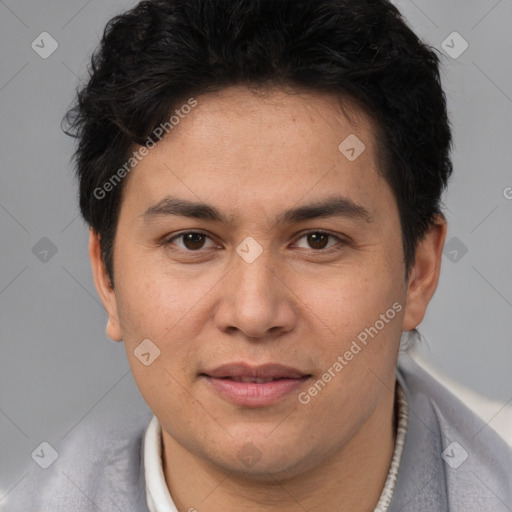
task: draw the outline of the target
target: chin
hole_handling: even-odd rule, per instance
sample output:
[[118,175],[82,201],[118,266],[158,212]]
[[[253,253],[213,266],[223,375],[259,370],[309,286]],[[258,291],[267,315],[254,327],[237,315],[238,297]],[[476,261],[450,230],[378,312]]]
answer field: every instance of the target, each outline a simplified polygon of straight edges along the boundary
[[281,444],[270,443],[262,439],[252,441],[246,437],[247,441],[243,443],[233,442],[238,447],[233,451],[231,446],[224,449],[221,458],[216,454],[207,454],[213,464],[232,474],[230,478],[240,478],[264,482],[283,481],[294,477],[307,471],[315,466],[316,457],[309,453],[297,453],[297,443],[293,442]]

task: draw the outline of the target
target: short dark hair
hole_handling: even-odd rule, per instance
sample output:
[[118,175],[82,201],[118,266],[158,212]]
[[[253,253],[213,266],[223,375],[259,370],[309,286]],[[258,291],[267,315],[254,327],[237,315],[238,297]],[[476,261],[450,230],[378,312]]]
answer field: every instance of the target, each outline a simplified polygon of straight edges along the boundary
[[378,128],[376,133],[381,171],[396,197],[401,223],[404,261],[407,271],[413,263],[417,245],[441,210],[441,196],[452,170],[450,155],[452,139],[436,50],[421,42],[405,22],[397,8],[387,0],[148,0],[108,22],[99,47],[92,56],[89,81],[78,91],[76,104],[66,114],[66,133],[79,139],[75,159],[80,186],[80,207],[84,220],[99,234],[103,261],[113,284],[113,247],[123,188],[121,183],[99,199],[96,192],[126,161],[135,145],[144,145],[155,128],[167,121],[171,111],[187,98],[234,85],[291,87],[334,94],[357,103],[375,122]]

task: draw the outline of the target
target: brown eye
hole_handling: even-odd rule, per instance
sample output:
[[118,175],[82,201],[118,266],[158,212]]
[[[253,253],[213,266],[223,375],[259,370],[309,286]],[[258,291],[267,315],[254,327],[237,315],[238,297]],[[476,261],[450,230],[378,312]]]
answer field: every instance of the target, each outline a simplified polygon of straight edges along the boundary
[[297,241],[297,245],[301,246],[300,241],[304,239],[306,240],[306,246],[302,245],[302,248],[317,250],[328,249],[337,245],[344,245],[344,242],[341,238],[327,232],[319,231],[312,231],[305,234]]
[[198,233],[187,233],[189,234],[182,235],[184,244],[187,249],[194,250],[200,249],[203,245],[206,237],[202,234]]
[[[197,251],[201,249],[209,248],[214,247],[213,241],[211,241],[210,237],[204,233],[200,232],[186,232],[175,236],[166,242],[167,245],[174,245],[183,250],[190,251]],[[210,247],[204,245],[210,240]]]
[[316,249],[323,249],[326,247],[329,237],[329,235],[319,232],[315,232],[317,233],[311,233],[307,235],[308,244],[313,248]]

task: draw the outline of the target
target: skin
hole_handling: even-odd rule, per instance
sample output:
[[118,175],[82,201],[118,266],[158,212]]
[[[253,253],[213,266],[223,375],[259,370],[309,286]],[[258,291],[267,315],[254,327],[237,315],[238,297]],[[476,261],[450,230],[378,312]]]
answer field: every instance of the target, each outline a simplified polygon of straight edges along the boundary
[[[388,473],[395,437],[393,416],[396,365],[401,333],[416,327],[421,321],[438,282],[446,225],[440,215],[418,247],[415,263],[406,278],[397,205],[391,189],[378,171],[373,121],[352,105],[341,109],[334,95],[273,89],[257,94],[243,87],[236,87],[198,97],[198,106],[140,162],[126,180],[114,248],[115,287],[111,286],[100,255],[98,235],[90,231],[90,253],[96,286],[108,313],[107,336],[125,343],[128,360],[139,389],[162,426],[164,474],[177,510],[232,511],[374,510]],[[252,365],[274,362],[292,366],[314,376],[298,391],[306,391],[346,352],[359,333],[374,324],[395,302],[404,307],[306,406],[300,403],[295,392],[269,406],[252,408],[231,404],[213,391],[199,374],[225,363],[244,361]],[[366,208],[371,218],[336,216],[276,224],[274,217],[287,209],[327,199],[336,194]],[[143,213],[167,196],[209,203],[230,218],[228,223],[170,215],[144,217]],[[367,148],[355,161],[349,161],[337,147],[349,134],[356,134]],[[148,367],[135,358],[134,351],[143,339],[150,339],[160,350],[160,356]],[[235,250],[250,235],[264,251],[254,262],[248,264]],[[236,454],[249,442],[262,454],[257,463],[247,468]],[[208,234],[192,244],[176,235],[197,229]],[[334,236],[324,239],[307,236],[319,229]]]

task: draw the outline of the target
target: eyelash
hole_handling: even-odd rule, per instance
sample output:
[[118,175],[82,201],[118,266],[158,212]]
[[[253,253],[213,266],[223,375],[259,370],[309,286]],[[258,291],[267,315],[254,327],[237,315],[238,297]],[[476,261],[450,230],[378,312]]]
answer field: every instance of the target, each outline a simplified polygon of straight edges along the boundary
[[[297,241],[311,234],[322,234],[338,240],[338,244],[322,249],[312,249],[310,250],[316,253],[327,253],[333,250],[338,250],[342,249],[336,245],[346,246],[349,243],[344,239],[327,231],[317,229],[308,231],[301,234]],[[171,246],[173,241],[189,234],[197,234],[205,236],[211,240],[213,238],[208,233],[200,230],[195,230],[191,231],[185,231],[164,240],[164,245],[167,247]],[[198,254],[207,249],[199,249],[195,250],[185,249],[179,247],[174,249],[174,250],[192,253],[198,253]]]

